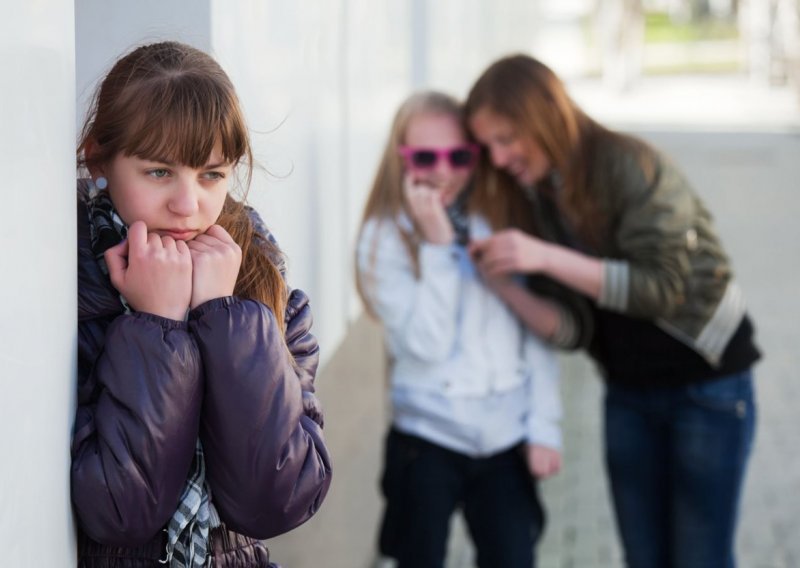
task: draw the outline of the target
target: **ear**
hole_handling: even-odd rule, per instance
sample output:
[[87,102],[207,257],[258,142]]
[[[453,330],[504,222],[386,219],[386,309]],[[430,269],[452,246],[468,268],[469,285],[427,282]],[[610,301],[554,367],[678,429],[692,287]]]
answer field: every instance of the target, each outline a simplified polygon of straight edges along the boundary
[[[91,158],[98,153],[99,146],[93,138],[86,139],[84,146],[84,156],[87,162],[91,162]],[[105,164],[92,164],[87,167],[92,178],[96,178],[99,176],[105,176]]]

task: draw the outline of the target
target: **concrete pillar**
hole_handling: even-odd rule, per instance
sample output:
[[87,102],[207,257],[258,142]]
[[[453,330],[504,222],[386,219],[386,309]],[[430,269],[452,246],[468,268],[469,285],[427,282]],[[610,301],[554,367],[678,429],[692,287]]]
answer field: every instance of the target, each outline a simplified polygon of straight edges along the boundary
[[36,2],[6,2],[0,20],[0,99],[0,154],[3,164],[3,220],[0,224],[0,370],[2,389],[0,396],[0,460],[0,547],[4,566],[45,566],[57,568],[75,566],[74,528],[69,497],[69,448],[74,410],[76,355],[75,176],[75,77],[73,7],[72,0],[44,0]]

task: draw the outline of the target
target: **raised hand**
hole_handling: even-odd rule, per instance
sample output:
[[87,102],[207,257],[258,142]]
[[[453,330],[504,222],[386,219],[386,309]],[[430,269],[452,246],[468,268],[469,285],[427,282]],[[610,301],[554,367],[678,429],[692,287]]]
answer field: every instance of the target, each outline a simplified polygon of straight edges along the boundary
[[176,320],[183,320],[192,295],[192,260],[186,243],[167,236],[162,237],[155,233],[148,234],[146,224],[138,220],[129,227],[127,240],[107,250],[104,255],[112,284],[136,311],[149,313]]
[[549,243],[516,229],[505,229],[486,239],[474,241],[469,245],[469,252],[479,267],[482,274],[488,277],[493,277],[515,273],[532,273],[544,271],[548,263],[551,247]]
[[209,300],[232,295],[238,276],[242,258],[242,252],[240,247],[220,225],[213,225],[204,233],[199,235],[187,243],[192,263],[192,284],[190,305],[192,309]]
[[553,475],[559,472],[561,468],[561,456],[559,451],[549,447],[533,444],[526,444],[525,449],[526,453],[525,455],[528,468],[530,474],[538,479],[544,479]]
[[454,230],[443,205],[441,191],[433,186],[416,182],[410,172],[404,179],[404,194],[412,217],[416,223],[424,239],[429,243],[442,245],[452,243],[455,237]]

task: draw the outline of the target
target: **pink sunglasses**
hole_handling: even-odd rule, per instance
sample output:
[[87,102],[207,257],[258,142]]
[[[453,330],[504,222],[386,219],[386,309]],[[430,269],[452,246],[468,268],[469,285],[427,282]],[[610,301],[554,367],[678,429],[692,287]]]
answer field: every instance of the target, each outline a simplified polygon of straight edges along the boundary
[[450,162],[451,167],[455,169],[472,167],[479,151],[479,147],[474,144],[467,144],[452,147],[442,148],[435,148],[408,146],[401,146],[398,152],[402,155],[410,169],[424,170],[435,168],[441,159],[446,159]]

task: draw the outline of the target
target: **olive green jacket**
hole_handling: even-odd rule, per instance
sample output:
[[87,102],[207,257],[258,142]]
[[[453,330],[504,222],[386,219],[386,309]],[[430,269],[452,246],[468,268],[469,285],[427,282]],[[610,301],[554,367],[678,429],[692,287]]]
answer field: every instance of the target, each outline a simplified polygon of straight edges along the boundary
[[[654,174],[647,177],[632,154],[607,148],[596,153],[593,171],[605,178],[594,183],[607,220],[601,244],[589,253],[603,259],[604,276],[598,306],[630,316],[654,321],[658,326],[699,353],[713,366],[718,365],[724,349],[745,315],[745,303],[740,289],[733,280],[730,263],[715,232],[710,214],[682,173],[664,155],[656,154]],[[554,203],[536,192],[530,192],[534,203],[537,231],[543,239],[570,245],[570,231],[566,229]],[[567,347],[585,345],[591,337],[591,321],[580,304],[572,299],[572,309],[567,310],[555,342]]]

